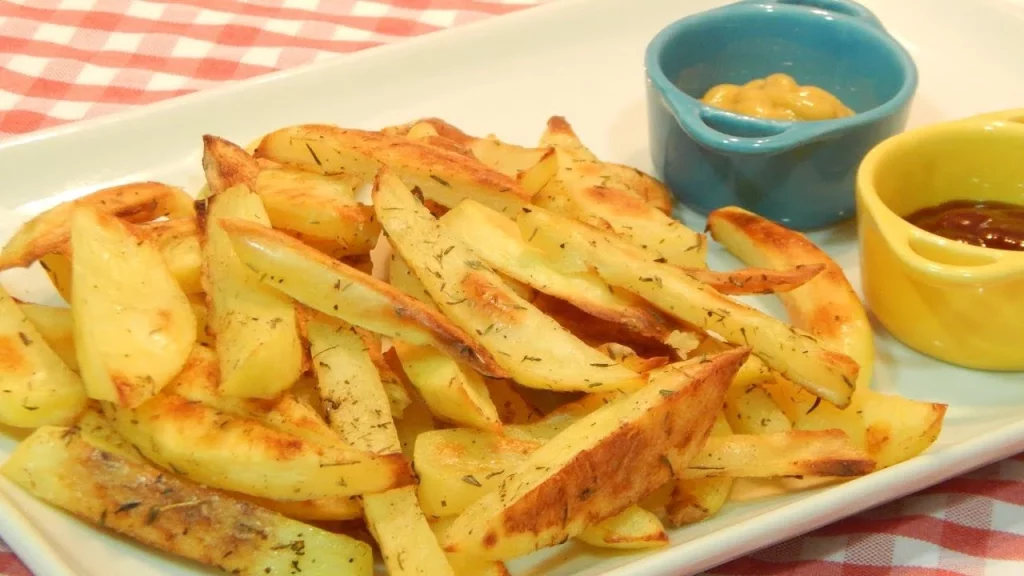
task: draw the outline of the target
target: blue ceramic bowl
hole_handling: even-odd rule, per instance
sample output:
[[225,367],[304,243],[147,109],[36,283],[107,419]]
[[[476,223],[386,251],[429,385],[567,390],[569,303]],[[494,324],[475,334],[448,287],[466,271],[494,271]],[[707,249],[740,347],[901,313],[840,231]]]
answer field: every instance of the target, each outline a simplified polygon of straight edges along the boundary
[[[803,230],[824,227],[855,215],[855,175],[861,159],[879,142],[903,130],[917,83],[917,70],[909,54],[884,29],[876,17],[864,7],[849,0],[747,0],[678,20],[657,34],[646,50],[649,133],[652,158],[656,171],[683,204],[703,214],[727,205],[737,205],[793,228]],[[816,85],[839,97],[856,115],[836,120],[808,122],[770,121],[743,116],[701,104],[700,99],[709,88],[722,83],[741,84],[779,72],[793,76],[800,85]]]

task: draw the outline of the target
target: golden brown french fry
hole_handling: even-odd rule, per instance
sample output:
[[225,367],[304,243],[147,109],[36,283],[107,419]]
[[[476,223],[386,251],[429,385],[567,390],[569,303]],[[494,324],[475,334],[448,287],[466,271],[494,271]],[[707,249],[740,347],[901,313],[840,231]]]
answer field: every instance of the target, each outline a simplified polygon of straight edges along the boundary
[[598,161],[597,156],[587,148],[576,134],[574,130],[564,116],[552,116],[547,120],[545,129],[540,138],[539,143],[540,147],[553,147],[567,155],[572,161]]
[[807,284],[793,291],[779,295],[794,325],[812,334],[825,344],[852,357],[861,367],[851,405],[844,410],[825,404],[812,403],[808,408],[799,394],[787,390],[787,381],[780,379],[772,383],[773,394],[783,405],[788,397],[794,412],[801,412],[794,421],[796,428],[809,430],[839,428],[871,453],[881,469],[923,453],[939,436],[946,411],[945,405],[877,393],[869,389],[874,358],[873,333],[863,305],[839,266],[824,252],[804,236],[739,208],[730,207],[709,214],[708,227],[713,237],[748,265],[782,268],[800,264],[817,264],[825,266],[825,270]]
[[[671,526],[676,527],[700,521],[716,515],[728,500],[735,478],[727,477],[688,478],[687,474],[693,469],[701,470],[702,463],[692,461],[682,477],[674,481],[671,494],[665,505],[665,514]],[[709,444],[712,439],[727,438],[733,433],[724,414],[720,413],[716,419],[709,437]],[[718,452],[709,452],[707,444],[700,455],[710,454],[714,455]]]
[[63,425],[71,423],[86,406],[85,389],[80,379],[63,361],[10,295],[0,286],[0,424],[24,428],[33,428],[45,425]]
[[[462,555],[446,553],[449,563],[457,576],[511,576],[503,562],[483,561]],[[429,520],[431,529],[439,543],[455,518],[454,516],[437,518],[432,516]]]
[[184,365],[197,339],[197,325],[189,300],[169,271],[157,249],[147,241],[140,241],[119,219],[83,205],[71,213],[72,278],[73,290],[71,304],[77,360],[88,397],[134,408],[160,391]]
[[450,208],[467,198],[473,198],[501,212],[514,213],[530,201],[530,195],[513,179],[461,155],[433,147],[403,137],[325,125],[302,125],[281,129],[265,136],[256,152],[257,157],[267,158],[283,163],[326,174],[343,172],[358,176],[365,182],[372,181],[381,167],[386,166],[410,188],[418,188],[426,198]]
[[789,292],[806,284],[826,268],[823,264],[810,264],[806,265],[797,265],[789,269],[777,270],[762,268],[750,268],[728,272],[719,272],[707,270],[693,269],[687,271],[689,275],[699,281],[711,286],[723,294],[763,294]]
[[258,165],[250,154],[242,148],[231,142],[219,137],[207,134],[203,136],[203,152],[202,164],[210,193],[215,195],[235,186],[244,186],[250,190],[254,189],[257,176],[260,170]]
[[572,265],[585,263],[593,266],[601,277],[610,284],[628,289],[675,318],[706,331],[713,331],[734,345],[751,347],[764,362],[823,399],[842,407],[849,404],[858,372],[857,363],[847,355],[831,350],[816,337],[753,308],[731,299],[690,277],[683,270],[672,265],[651,261],[640,251],[605,232],[539,208],[531,207],[517,220],[525,234],[532,234],[536,245],[549,247]]
[[3,475],[37,497],[65,510],[94,525],[112,530],[160,550],[239,574],[284,574],[298,571],[311,576],[371,576],[373,569],[372,549],[365,543],[304,524],[167,473],[138,460],[108,451],[79,428],[44,427],[22,442],[2,467]]
[[628,294],[614,292],[596,274],[589,271],[574,273],[564,273],[558,270],[544,253],[529,245],[521,236],[518,228],[513,221],[486,207],[468,199],[438,220],[445,229],[496,270],[552,296],[559,298],[596,317],[620,324],[642,335],[660,339],[668,334],[669,328],[665,319],[640,300]]
[[103,189],[72,201],[66,202],[40,214],[21,226],[0,252],[0,270],[28,266],[45,255],[65,251],[70,240],[70,228],[71,214],[75,208],[85,206],[132,223],[148,222],[164,216],[181,217],[193,215],[192,199],[183,190],[155,182],[141,182]]
[[319,394],[324,406],[328,424],[347,443],[355,448],[381,454],[400,453],[400,447],[387,395],[364,340],[354,327],[338,320],[317,314],[307,322],[307,332]]
[[516,178],[520,185],[533,196],[540,192],[555,176],[558,171],[559,166],[557,153],[555,149],[548,149],[537,161],[535,164],[519,172]]
[[[74,343],[74,332],[72,314],[70,308],[18,302],[17,306],[20,311],[38,331],[43,340],[60,358],[72,371],[77,371],[78,366]],[[8,296],[0,296],[0,302],[5,302]],[[0,294],[4,294],[2,288],[0,286]]]
[[[392,344],[406,376],[435,415],[446,421],[484,430],[500,431],[501,424],[496,407],[490,397],[490,393],[483,376],[430,346],[415,345],[401,340],[394,340]],[[419,300],[432,309],[438,309],[419,281],[412,273],[405,262],[397,253],[392,253],[389,263],[389,272],[391,284],[403,292]]]
[[536,308],[518,296],[464,244],[447,232],[398,178],[383,170],[374,185],[373,200],[380,220],[396,252],[402,257],[441,311],[491,353],[497,363],[524,386],[557,390],[582,390],[594,392],[610,389],[635,388],[643,381],[641,377],[589,347]]
[[724,413],[732,430],[742,434],[759,434],[775,432],[784,432],[792,429],[792,424],[783,411],[768,392],[758,383],[746,383],[741,381],[733,383],[726,395]]
[[203,233],[203,281],[209,309],[208,325],[215,338],[215,344],[220,362],[220,386],[224,395],[254,398],[273,398],[292,386],[305,369],[305,351],[301,341],[294,304],[286,296],[262,283],[260,278],[236,256],[231,239],[224,229],[224,221],[228,219],[244,221],[255,227],[269,230],[269,220],[259,197],[244,186],[240,185],[217,193],[200,205],[200,227]]
[[[707,437],[729,382],[749,353],[748,348],[727,352],[704,364],[675,364],[653,373],[649,384],[621,401],[610,403],[576,422],[531,454],[495,491],[482,496],[461,513],[444,536],[445,551],[497,559],[510,558],[564,541],[582,532],[589,525],[612,516],[634,504],[686,468]],[[630,466],[622,466],[628,455]],[[639,445],[647,447],[641,451],[634,450]]]
[[505,379],[486,379],[486,384],[493,402],[496,407],[500,422],[508,424],[526,424],[540,419],[542,414],[515,386],[513,381]]
[[443,316],[384,282],[335,260],[282,233],[249,222],[234,219],[221,221],[221,225],[231,239],[237,256],[265,282],[309,307],[352,324],[383,335],[422,345],[430,345],[466,362],[482,373],[497,377],[506,377],[507,373],[498,366],[492,356]]
[[379,545],[389,576],[417,575],[430,576],[454,576],[455,574],[431,529],[417,501],[415,487],[408,486],[377,494],[366,494],[363,499],[364,512],[368,528]]

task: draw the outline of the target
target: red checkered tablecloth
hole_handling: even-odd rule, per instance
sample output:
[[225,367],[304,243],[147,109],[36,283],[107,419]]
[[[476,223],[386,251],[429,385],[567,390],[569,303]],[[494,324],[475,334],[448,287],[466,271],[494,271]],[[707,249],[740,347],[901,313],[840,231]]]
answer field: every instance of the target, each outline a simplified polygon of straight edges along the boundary
[[[522,9],[543,0],[478,1],[463,0],[0,0],[0,137],[18,134],[173,97],[228,81],[239,80],[342,53],[354,51]],[[940,575],[1024,574],[1024,456],[1017,456],[909,497],[844,520],[800,538],[770,548],[709,572],[718,575],[788,574],[812,576]],[[0,541],[0,576],[29,576],[29,572]]]

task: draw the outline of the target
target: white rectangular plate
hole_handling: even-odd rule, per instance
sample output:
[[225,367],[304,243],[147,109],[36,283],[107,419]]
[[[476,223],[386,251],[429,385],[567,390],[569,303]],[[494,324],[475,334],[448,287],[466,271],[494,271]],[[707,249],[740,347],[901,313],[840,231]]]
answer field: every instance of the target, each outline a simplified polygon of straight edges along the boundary
[[[5,141],[0,146],[0,236],[6,238],[23,219],[61,200],[127,180],[154,179],[196,190],[201,186],[200,135],[211,132],[243,144],[267,131],[290,124],[317,122],[372,129],[425,116],[440,116],[473,134],[495,133],[509,141],[533,145],[550,114],[566,115],[583,139],[600,157],[650,170],[646,141],[643,54],[646,43],[659,29],[677,18],[724,3],[716,0],[562,0],[549,5],[459,29],[339,58],[333,61],[151,106],[140,110]],[[942,436],[928,454],[885,471],[830,488],[729,505],[718,517],[673,533],[670,547],[642,554],[609,554],[573,542],[509,564],[515,574],[670,574],[693,573],[1024,450],[1024,375],[981,373],[954,368],[916,354],[879,331],[875,388],[951,405]],[[1018,0],[903,0],[899,2],[867,2],[914,55],[922,76],[913,110],[912,126],[1017,106],[1024,86],[1018,56],[1024,52],[1024,6]],[[0,534],[39,576],[175,576],[212,573],[99,532],[35,501],[8,483],[0,483]],[[813,236],[845,267],[853,283],[859,284],[855,231],[850,224]],[[5,272],[4,284],[16,295],[43,301],[54,298],[40,270]],[[735,267],[738,263],[716,248],[709,259],[713,268]],[[16,446],[11,435],[0,435],[0,461]],[[700,219],[686,213],[687,224],[702,229]],[[762,304],[778,314],[782,309],[768,301]]]

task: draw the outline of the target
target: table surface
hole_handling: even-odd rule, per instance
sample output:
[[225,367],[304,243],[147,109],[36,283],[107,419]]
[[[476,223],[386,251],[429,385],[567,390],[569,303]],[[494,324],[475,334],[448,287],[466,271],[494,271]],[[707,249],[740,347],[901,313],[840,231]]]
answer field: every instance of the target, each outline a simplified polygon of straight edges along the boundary
[[[185,94],[224,82],[248,78],[321,59],[524,9],[544,0],[507,0],[503,3],[457,0],[0,0],[0,138],[92,117]],[[783,574],[825,576],[1024,574],[1024,455],[1019,455],[921,492],[838,522],[810,534],[764,550],[708,572],[715,575]],[[0,541],[0,576],[29,576],[29,572]]]

